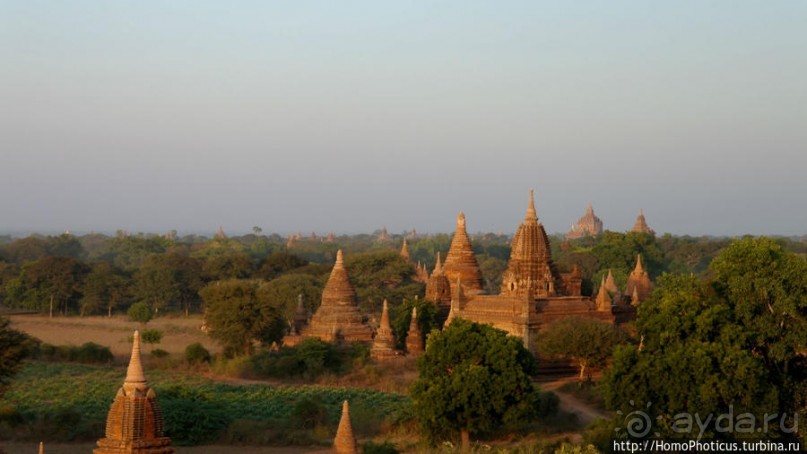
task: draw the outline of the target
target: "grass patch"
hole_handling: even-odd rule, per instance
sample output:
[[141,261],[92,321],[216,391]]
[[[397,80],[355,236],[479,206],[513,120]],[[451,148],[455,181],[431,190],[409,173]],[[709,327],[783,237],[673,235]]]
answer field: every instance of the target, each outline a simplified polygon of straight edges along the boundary
[[588,381],[583,382],[570,382],[561,386],[558,390],[560,392],[571,395],[577,399],[601,411],[606,411],[605,403],[600,386],[600,382]]

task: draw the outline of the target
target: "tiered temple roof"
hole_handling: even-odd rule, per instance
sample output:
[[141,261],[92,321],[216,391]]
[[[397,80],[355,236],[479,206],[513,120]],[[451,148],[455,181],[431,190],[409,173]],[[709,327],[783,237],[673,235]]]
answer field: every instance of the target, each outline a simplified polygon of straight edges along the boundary
[[641,208],[638,216],[635,223],[630,232],[639,233],[646,233],[651,235],[655,235],[655,232],[649,227],[647,223],[642,209]]
[[424,348],[423,337],[417,318],[417,310],[415,306],[412,311],[409,329],[406,339],[407,354],[411,356],[418,356],[423,352]]
[[637,255],[637,261],[634,269],[630,275],[627,282],[625,294],[628,295],[638,295],[638,302],[634,299],[631,303],[635,305],[648,299],[652,295],[653,285],[648,274],[644,269],[642,264],[641,255]]
[[118,390],[107,417],[105,437],[97,441],[98,447],[92,453],[97,454],[170,454],[175,451],[170,446],[171,439],[163,435],[163,417],[154,392],[148,386],[141,363],[139,331],[134,332],[132,354],[123,386]]
[[383,307],[380,325],[373,340],[373,342],[370,353],[371,357],[377,359],[386,359],[397,356],[397,352],[395,348],[395,339],[390,325],[387,300],[385,299],[383,303]]
[[337,253],[336,261],[322,295],[322,303],[313,316],[309,324],[301,330],[301,337],[316,337],[326,341],[341,339],[347,341],[372,342],[372,330],[363,320],[363,316],[359,313],[355,290],[350,281],[344,264],[342,251],[340,249]]
[[558,295],[563,284],[559,274],[552,260],[549,243],[544,227],[538,220],[535,208],[533,191],[530,190],[529,203],[524,221],[520,224],[512,242],[511,254],[507,269],[502,277],[501,295],[514,296],[525,296],[530,293],[541,297]]
[[598,236],[602,234],[603,230],[603,223],[601,219],[594,214],[593,206],[590,202],[584,216],[579,219],[576,224],[572,225],[566,236],[567,239],[573,239],[582,238],[588,236]]
[[338,454],[356,454],[360,451],[355,437],[353,433],[349,412],[348,400],[343,401],[342,413],[336,435],[334,441],[334,451]]
[[464,290],[473,293],[480,293],[483,289],[482,275],[474,253],[471,246],[470,239],[466,230],[466,223],[464,214],[460,212],[457,218],[456,230],[453,238],[443,267],[443,271],[448,279],[453,291],[453,286],[457,279],[461,279]]

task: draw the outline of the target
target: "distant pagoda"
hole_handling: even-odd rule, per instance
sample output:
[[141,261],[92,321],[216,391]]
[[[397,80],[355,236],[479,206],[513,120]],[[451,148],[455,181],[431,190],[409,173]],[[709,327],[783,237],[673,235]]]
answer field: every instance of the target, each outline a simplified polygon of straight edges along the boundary
[[631,304],[636,305],[641,302],[646,300],[652,295],[653,285],[648,274],[644,269],[642,264],[641,255],[637,255],[637,261],[634,269],[630,274],[627,281],[625,293],[627,295],[631,295]]
[[642,209],[641,208],[638,216],[635,223],[630,232],[637,233],[642,233],[649,234],[655,236],[655,231],[650,228],[647,223]]
[[94,449],[93,454],[170,454],[175,451],[170,446],[171,440],[164,433],[162,413],[153,390],[148,387],[141,363],[139,331],[134,332],[132,354],[123,386],[118,391],[107,417],[105,437],[97,441],[98,448]]
[[444,273],[441,258],[440,252],[438,252],[435,266],[433,271],[427,281],[425,296],[426,300],[431,301],[438,305],[438,308],[444,308],[447,315],[451,299],[451,289],[449,281]]
[[395,340],[389,318],[388,303],[386,299],[383,302],[383,307],[380,325],[376,333],[371,349],[370,354],[372,358],[382,360],[392,358],[398,355],[395,346]]
[[592,204],[589,203],[586,213],[577,221],[577,223],[572,225],[566,236],[566,239],[577,239],[589,236],[595,237],[601,235],[603,232],[603,223],[600,218],[595,215]]
[[407,354],[414,357],[419,356],[424,350],[423,336],[417,319],[417,308],[413,306],[410,323],[409,330],[407,334],[406,341]]

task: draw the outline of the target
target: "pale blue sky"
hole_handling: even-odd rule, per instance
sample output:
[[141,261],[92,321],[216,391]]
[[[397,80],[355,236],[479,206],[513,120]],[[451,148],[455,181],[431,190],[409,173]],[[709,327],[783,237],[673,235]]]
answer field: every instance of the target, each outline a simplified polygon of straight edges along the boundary
[[235,234],[259,224],[266,231],[369,232],[385,224],[390,230],[451,231],[457,210],[467,212],[469,230],[513,232],[523,215],[529,187],[535,187],[539,215],[549,231],[565,231],[591,201],[608,229],[626,230],[642,207],[655,230],[680,234],[807,234],[807,1],[391,2],[221,2],[205,1],[137,2],[0,0],[0,232],[39,230],[215,231],[218,225]]

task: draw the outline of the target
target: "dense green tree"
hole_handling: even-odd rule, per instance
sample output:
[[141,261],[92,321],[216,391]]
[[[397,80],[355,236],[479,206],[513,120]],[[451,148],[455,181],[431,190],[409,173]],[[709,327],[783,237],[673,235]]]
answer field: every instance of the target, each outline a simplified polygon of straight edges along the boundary
[[83,279],[89,271],[89,267],[75,259],[67,257],[58,257],[46,256],[36,261],[26,264],[17,278],[10,281],[6,287],[6,301],[9,305],[28,308],[34,310],[56,312],[66,314],[68,310],[76,308],[81,295],[81,287]]
[[83,295],[80,301],[80,314],[95,313],[106,310],[108,317],[111,317],[113,309],[126,300],[129,282],[125,275],[106,262],[99,262],[92,264],[91,269],[83,281],[82,292]]
[[425,435],[433,442],[460,432],[463,447],[467,449],[470,441],[470,434],[480,434],[490,432],[504,424],[527,419],[534,414],[538,394],[533,387],[530,375],[535,373],[536,367],[534,357],[522,344],[522,340],[492,327],[455,319],[443,332],[435,331],[430,335],[426,350],[416,363],[420,376],[411,388],[415,414]]
[[268,256],[263,260],[257,273],[258,277],[268,280],[273,279],[283,274],[303,267],[309,264],[308,261],[294,254],[283,251],[276,252]]
[[396,252],[392,251],[382,251],[359,254],[346,254],[346,265],[351,281],[355,287],[359,303],[363,311],[370,312],[380,310],[383,300],[386,299],[392,304],[424,293],[425,285],[414,281],[415,275],[414,267]]
[[177,254],[150,255],[143,266],[139,268],[135,274],[132,289],[133,296],[137,301],[146,302],[157,311],[161,309],[168,308],[175,303],[188,314],[192,303],[198,299],[198,291],[203,283],[201,277],[201,266],[198,259]]
[[636,261],[637,254],[641,254],[645,268],[652,277],[660,274],[664,266],[664,255],[653,235],[641,233],[623,233],[606,231],[602,236],[598,244],[591,249],[592,254],[597,257],[600,269],[620,269],[628,272],[634,268]]
[[278,309],[283,318],[288,321],[293,319],[296,310],[299,295],[303,295],[303,299],[304,305],[308,313],[312,314],[320,305],[323,286],[321,280],[305,274],[285,274],[261,286],[258,291],[260,299],[267,302]]
[[61,235],[48,237],[45,242],[48,255],[55,256],[70,257],[78,260],[83,258],[85,254],[84,248],[78,238],[73,235],[65,233]]
[[138,302],[133,304],[128,308],[127,312],[127,316],[133,321],[138,322],[144,325],[150,321],[153,317],[153,311],[147,303],[143,302]]
[[542,354],[570,358],[576,362],[579,370],[579,379],[590,378],[590,367],[604,367],[612,354],[615,346],[626,342],[628,337],[624,331],[610,323],[586,317],[568,316],[551,322],[539,337],[538,348]]
[[8,320],[4,318],[0,317],[0,396],[4,387],[19,368],[23,359],[32,351],[38,341],[22,332],[12,329]]
[[237,354],[252,354],[254,341],[259,341],[266,344],[280,341],[287,328],[287,324],[278,308],[258,297],[260,282],[256,280],[228,280],[212,282],[199,291],[204,301],[206,311],[205,320],[208,327],[210,336],[217,340],[225,349],[225,353],[231,356]]
[[2,255],[6,261],[20,265],[38,260],[48,255],[46,240],[40,237],[30,236],[29,237],[18,239],[6,245],[2,249]]
[[484,289],[491,294],[498,294],[501,287],[501,279],[502,275],[507,268],[507,260],[483,254],[476,257],[483,277],[484,285]]
[[[737,241],[720,253],[710,267],[714,279],[706,283],[692,277],[666,275],[659,279],[653,297],[639,306],[636,328],[640,338],[640,347],[618,347],[614,355],[613,364],[604,381],[605,400],[611,407],[629,411],[629,401],[652,402],[651,417],[662,416],[656,430],[670,434],[670,416],[683,413],[707,415],[751,413],[760,422],[765,414],[792,414],[807,405],[807,366],[803,352],[807,337],[807,263],[787,252],[772,240],[749,238]],[[766,433],[737,434],[721,432],[712,420],[706,424],[705,434],[721,437],[772,437],[784,431],[778,423]]]
[[157,254],[163,254],[176,243],[161,236],[142,237],[140,236],[120,235],[109,241],[107,252],[101,255],[102,259],[110,262],[117,267],[129,271],[139,267],[145,263],[148,257]]
[[255,264],[250,256],[243,252],[235,252],[233,253],[213,255],[205,257],[202,266],[202,277],[207,281],[230,279],[243,279],[251,277],[255,271]]

